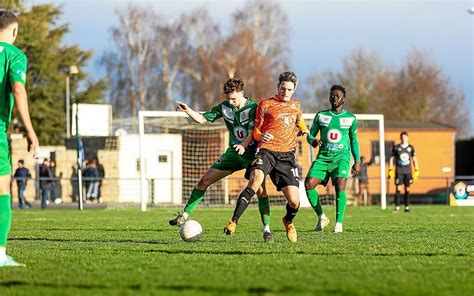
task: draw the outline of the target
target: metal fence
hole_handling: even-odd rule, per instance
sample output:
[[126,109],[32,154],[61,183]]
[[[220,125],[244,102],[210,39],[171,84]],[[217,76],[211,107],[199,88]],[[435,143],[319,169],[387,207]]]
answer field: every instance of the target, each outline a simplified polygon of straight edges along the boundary
[[[40,204],[42,197],[47,199],[50,204],[73,204],[78,203],[78,179],[76,175],[69,178],[54,177],[50,178],[12,178],[11,189],[14,203],[17,203],[21,181],[26,181],[26,186],[22,192],[26,199],[34,204]],[[91,178],[83,177],[84,203],[105,203],[110,204],[133,203],[139,203],[139,178]],[[424,177],[414,183],[411,194],[411,204],[448,204],[452,183],[456,179],[451,177]],[[246,186],[247,182],[244,178],[231,176],[222,181],[224,186],[210,186],[200,206],[205,207],[218,207],[233,206],[240,192]],[[380,179],[370,177],[367,195],[360,191],[361,187],[357,179],[350,178],[347,183],[348,205],[375,205],[380,204]],[[165,207],[178,207],[186,203],[191,191],[181,187],[181,204],[174,204],[166,200],[166,190],[160,186],[167,183],[172,184],[177,181],[174,179],[149,179],[148,184],[148,201],[150,206]],[[325,187],[318,187],[322,204],[335,205],[335,191],[333,186],[329,185]],[[267,188],[272,204],[284,204],[285,200],[281,192],[277,192],[271,182],[267,179]],[[392,180],[386,180],[388,191],[388,204],[392,204],[395,196],[395,187]],[[180,184],[195,184],[200,180],[196,178],[184,178],[178,180]],[[426,187],[431,185],[431,189],[420,192],[420,187]],[[474,176],[462,176],[467,180],[474,180]],[[303,187],[301,192],[305,192]]]

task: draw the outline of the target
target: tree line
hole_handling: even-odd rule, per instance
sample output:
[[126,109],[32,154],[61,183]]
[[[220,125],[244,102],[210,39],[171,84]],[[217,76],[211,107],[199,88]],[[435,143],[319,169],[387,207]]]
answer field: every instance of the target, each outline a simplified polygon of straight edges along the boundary
[[[139,110],[174,110],[174,100],[183,100],[196,109],[205,110],[223,100],[222,85],[228,78],[240,78],[246,82],[246,94],[258,101],[274,94],[276,77],[282,71],[291,69],[289,39],[292,30],[287,14],[278,3],[249,1],[230,15],[229,28],[225,28],[204,9],[197,9],[177,16],[167,17],[150,8],[131,4],[116,11],[118,24],[110,29],[111,48],[99,56],[99,66],[106,70],[106,78],[94,81],[84,70],[71,80],[72,101],[89,102],[105,102],[113,105],[114,118],[135,118]],[[455,127],[463,134],[468,133],[469,119],[462,90],[456,89],[437,63],[427,52],[417,49],[410,51],[399,66],[394,66],[384,60],[380,54],[359,47],[343,59],[341,71],[327,70],[312,74],[306,81],[300,81],[298,98],[302,103],[305,112],[315,112],[328,106],[328,90],[331,84],[342,84],[348,89],[348,108],[355,113],[383,113],[388,120],[424,122],[436,122]],[[69,24],[58,24],[63,7],[50,4],[32,6],[27,10],[22,0],[6,0],[4,7],[20,13],[20,34],[16,44],[29,57],[27,86],[31,103],[32,117],[42,144],[62,144],[65,132],[65,78],[70,65],[76,65],[83,69],[91,60],[93,52],[81,50],[79,45],[64,45],[63,41],[69,30]]]

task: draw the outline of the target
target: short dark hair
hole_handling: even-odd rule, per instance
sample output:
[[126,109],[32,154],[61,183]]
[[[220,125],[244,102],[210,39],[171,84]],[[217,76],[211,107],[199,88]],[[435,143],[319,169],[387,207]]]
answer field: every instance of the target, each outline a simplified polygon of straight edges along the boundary
[[408,133],[406,131],[402,131],[400,134],[400,138],[401,137],[404,135],[408,136]]
[[223,87],[224,93],[226,95],[235,91],[238,92],[240,92],[244,90],[244,83],[242,80],[236,79],[231,79],[227,80]]
[[24,165],[24,161],[25,160],[22,159],[18,160],[18,163],[22,163],[20,164]]
[[5,29],[10,25],[14,23],[18,23],[18,19],[13,13],[8,10],[0,10],[0,30],[4,30]]
[[291,82],[296,86],[298,81],[295,73],[290,71],[285,71],[279,75],[278,84],[282,84],[284,82]]
[[344,95],[345,98],[346,94],[346,90],[343,86],[339,85],[333,85],[330,90],[330,93],[337,90],[341,91]]

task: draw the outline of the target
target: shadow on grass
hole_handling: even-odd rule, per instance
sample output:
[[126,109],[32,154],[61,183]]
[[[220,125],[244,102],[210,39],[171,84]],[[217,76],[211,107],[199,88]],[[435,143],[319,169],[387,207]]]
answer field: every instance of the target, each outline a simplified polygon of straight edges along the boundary
[[173,244],[173,242],[148,241],[140,241],[127,239],[125,240],[118,240],[114,239],[104,240],[91,240],[77,239],[45,238],[22,237],[15,237],[8,240],[11,241],[36,241],[59,242],[68,242],[91,243],[123,243],[127,244],[131,243],[140,244],[166,245]]
[[[285,252],[279,251],[277,252],[273,249],[268,249],[268,251],[251,251],[231,250],[227,251],[221,250],[193,250],[188,249],[186,250],[145,250],[139,252],[169,254],[173,255],[177,254],[192,255],[198,254],[213,255],[239,255],[237,256],[246,255],[252,256],[267,255],[295,255],[318,256],[342,257],[347,256],[353,257],[355,253],[326,252],[307,252],[303,251]],[[366,254],[357,253],[358,256],[363,257],[430,257],[441,256],[464,257],[469,257],[469,254],[459,253],[448,253],[444,252],[436,253],[425,253],[420,252],[416,253],[364,253]]]
[[100,228],[14,228],[15,231],[69,231],[94,231],[115,232],[162,232],[171,231],[168,229],[154,229],[150,228],[142,229],[120,229]]
[[59,289],[70,288],[88,290],[92,290],[96,289],[105,290],[111,289],[116,290],[131,290],[135,291],[153,289],[153,291],[157,292],[161,290],[186,291],[193,291],[197,293],[202,292],[212,293],[233,294],[237,292],[245,292],[249,294],[260,294],[277,293],[298,292],[299,289],[295,287],[282,287],[278,289],[270,289],[266,287],[252,287],[240,289],[221,287],[200,286],[186,285],[162,285],[142,286],[141,284],[120,286],[112,286],[96,284],[66,284],[44,283],[32,283],[24,281],[7,281],[5,282],[0,282],[0,287],[39,287]]
[[[21,281],[7,281],[2,283],[1,281],[0,286],[7,287],[31,286],[35,287],[58,288],[67,288],[88,289],[109,289],[113,287],[105,285],[87,284],[65,284],[43,283],[33,283]],[[123,289],[139,290],[141,289],[141,285],[131,285],[127,286],[119,287]]]

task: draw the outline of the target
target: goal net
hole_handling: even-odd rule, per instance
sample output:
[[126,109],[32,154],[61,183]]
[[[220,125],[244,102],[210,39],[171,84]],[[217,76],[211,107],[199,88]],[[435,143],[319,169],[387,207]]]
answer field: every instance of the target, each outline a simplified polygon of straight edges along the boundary
[[[145,211],[148,205],[166,206],[170,205],[181,206],[186,203],[194,187],[209,168],[228,147],[228,133],[223,121],[218,119],[215,123],[196,124],[184,112],[152,111],[139,111],[140,172],[140,192],[141,210]],[[360,204],[361,196],[365,198],[371,197],[385,209],[386,205],[385,163],[387,147],[384,143],[384,126],[383,115],[356,115],[359,121],[359,140],[361,147],[361,153],[369,164],[369,187],[367,192],[360,194],[357,179],[350,178],[348,183],[349,203]],[[248,184],[244,177],[245,170],[241,170],[210,186],[206,192],[200,206],[208,207],[233,205],[241,191]],[[317,153],[303,138],[299,138],[296,153],[302,182]],[[327,188],[317,187],[323,204],[335,204],[335,194],[332,184],[328,184]],[[267,188],[272,204],[284,204],[285,200],[281,192],[277,192],[271,181],[267,180]],[[180,138],[179,145],[173,145],[167,144],[167,138],[153,139],[155,135],[166,135]],[[315,114],[303,114],[307,126],[311,126]],[[301,200],[303,206],[307,204],[303,182],[300,190],[302,194]]]

